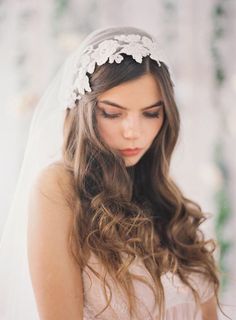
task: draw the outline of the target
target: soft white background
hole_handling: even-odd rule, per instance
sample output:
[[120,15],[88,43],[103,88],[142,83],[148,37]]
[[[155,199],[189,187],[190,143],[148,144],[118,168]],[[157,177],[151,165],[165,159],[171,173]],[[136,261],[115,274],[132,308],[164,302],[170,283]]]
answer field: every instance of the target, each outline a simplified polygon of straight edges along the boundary
[[[235,228],[236,190],[236,110],[235,106],[236,88],[236,66],[235,62],[236,50],[236,1],[195,0],[125,0],[114,1],[110,0],[47,0],[42,1],[30,0],[9,0],[0,2],[0,130],[0,236],[4,226],[14,192],[26,142],[31,117],[36,104],[54,74],[66,57],[80,42],[87,34],[97,28],[115,25],[129,25],[143,28],[155,35],[165,50],[169,60],[176,91],[176,97],[182,119],[180,139],[173,158],[172,171],[178,184],[187,196],[199,203],[204,211],[210,212],[212,217],[202,226],[208,237],[215,236],[215,224],[217,219],[218,209],[216,198],[217,192],[224,186],[228,198],[227,202],[230,207],[229,219],[221,225],[221,234],[233,244],[223,262],[228,269],[230,279],[223,293],[222,302],[235,306],[224,309],[232,319],[236,319],[236,309],[233,299],[236,292],[236,252],[235,248],[236,238]],[[220,24],[224,30],[223,36],[216,41],[220,62],[225,74],[225,79],[220,88],[216,86],[214,73],[216,60],[212,52],[216,23]],[[214,159],[214,149],[220,141],[222,146],[222,161],[227,173],[226,177]],[[215,11],[218,4],[223,4],[224,14],[216,21]]]

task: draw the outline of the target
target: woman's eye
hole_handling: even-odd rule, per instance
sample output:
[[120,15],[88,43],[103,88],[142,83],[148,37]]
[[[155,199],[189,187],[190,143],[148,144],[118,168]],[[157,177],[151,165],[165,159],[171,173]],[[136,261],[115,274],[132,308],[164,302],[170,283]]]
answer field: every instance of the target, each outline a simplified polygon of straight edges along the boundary
[[[101,114],[104,118],[115,119],[113,118],[118,118],[120,115],[121,117],[121,113],[109,113],[102,109],[100,109]],[[145,112],[143,113],[145,117],[150,118],[159,118],[160,114],[160,111],[155,111],[157,112]]]
[[120,113],[108,113],[104,110],[101,110],[102,116],[106,118],[112,118],[110,119],[116,118],[120,116]]
[[159,118],[160,116],[160,112],[158,111],[156,112],[146,112],[143,114],[147,117],[152,118]]

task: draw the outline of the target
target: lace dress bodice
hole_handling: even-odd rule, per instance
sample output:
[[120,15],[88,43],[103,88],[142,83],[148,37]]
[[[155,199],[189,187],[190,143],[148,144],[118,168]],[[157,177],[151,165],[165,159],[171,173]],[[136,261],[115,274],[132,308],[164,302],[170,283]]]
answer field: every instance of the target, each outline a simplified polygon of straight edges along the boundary
[[[112,289],[112,294],[111,305],[95,319],[95,315],[101,311],[106,305],[106,300],[104,295],[101,281],[97,278],[91,270],[86,266],[83,271],[84,299],[84,315],[83,320],[93,320],[97,319],[104,320],[131,320],[128,314],[128,305],[122,292],[115,284],[112,278],[106,273],[106,279],[109,283]],[[186,285],[184,285],[176,275],[172,277],[172,273],[168,272],[161,277],[164,289],[166,304],[165,320],[202,320],[201,310],[197,309],[192,292]],[[138,299],[138,309],[139,319],[146,320],[158,320],[158,308],[154,306],[154,296],[152,290],[144,283],[135,279],[134,284],[135,294]],[[195,275],[191,277],[192,283],[199,292],[202,303],[209,299],[214,293],[212,286],[200,275]],[[129,268],[132,273],[144,276],[148,281],[152,281],[149,273],[142,262],[137,256]],[[105,270],[94,255],[92,253],[88,262],[91,267],[97,271],[100,275],[104,275]],[[132,320],[138,320],[137,318],[133,318]]]

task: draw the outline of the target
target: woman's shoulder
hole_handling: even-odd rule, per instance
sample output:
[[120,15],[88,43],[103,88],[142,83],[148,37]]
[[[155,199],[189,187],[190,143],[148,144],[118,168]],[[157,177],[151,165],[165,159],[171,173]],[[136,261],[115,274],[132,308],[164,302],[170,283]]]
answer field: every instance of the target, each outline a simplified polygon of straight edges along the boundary
[[[56,318],[73,318],[82,319],[83,290],[80,266],[75,261],[69,246],[73,246],[71,234],[74,223],[74,212],[69,206],[62,191],[67,189],[64,185],[68,183],[69,179],[63,166],[51,165],[44,168],[39,173],[31,192],[28,207],[27,240],[27,251],[31,278],[33,287],[37,302],[40,315],[40,319],[50,317],[52,308]],[[58,301],[63,301],[63,304],[56,308],[54,308]],[[68,317],[62,315],[67,312]]]
[[58,160],[58,161],[53,162],[44,167],[41,171],[41,174],[49,177],[53,177],[58,180],[64,180],[62,181],[67,182],[71,181],[72,176],[71,173],[65,165],[62,160]]
[[38,174],[34,182],[34,188],[36,188],[44,193],[48,193],[54,196],[63,196],[64,199],[73,201],[74,194],[73,179],[72,175],[63,163],[63,162],[58,160],[58,161],[51,163],[43,168]]

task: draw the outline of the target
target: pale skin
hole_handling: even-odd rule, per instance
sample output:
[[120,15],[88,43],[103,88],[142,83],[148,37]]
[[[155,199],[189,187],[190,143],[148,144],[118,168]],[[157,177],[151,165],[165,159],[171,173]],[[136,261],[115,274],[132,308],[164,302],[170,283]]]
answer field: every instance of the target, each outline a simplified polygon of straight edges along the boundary
[[[27,238],[30,274],[39,314],[41,320],[83,320],[83,296],[82,273],[81,269],[75,262],[68,247],[68,238],[73,222],[73,213],[65,201],[65,195],[60,186],[71,186],[70,178],[66,170],[58,164],[46,168],[39,174],[31,191],[29,206],[28,239]],[[153,140],[161,129],[164,117],[164,107],[160,89],[152,75],[148,74],[138,79],[122,84],[107,91],[98,97],[97,116],[98,129],[101,136],[110,147],[116,150],[138,147],[142,149],[139,154],[132,156],[124,156],[124,160],[127,166],[136,164],[149,148]],[[211,298],[202,305],[203,320],[217,320],[215,299]],[[106,118],[107,114],[111,115],[115,118]]]

